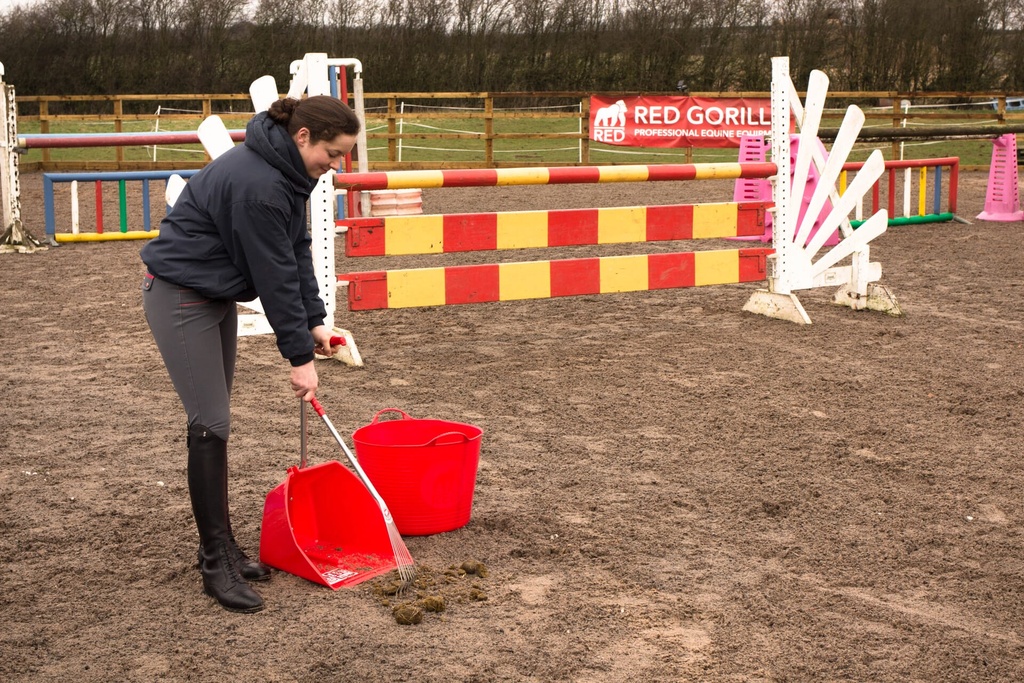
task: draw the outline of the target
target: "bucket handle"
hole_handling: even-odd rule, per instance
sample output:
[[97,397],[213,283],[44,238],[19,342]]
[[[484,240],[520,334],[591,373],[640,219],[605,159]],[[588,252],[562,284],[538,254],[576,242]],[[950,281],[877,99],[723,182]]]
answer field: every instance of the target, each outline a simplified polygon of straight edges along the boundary
[[378,411],[373,417],[371,424],[375,424],[378,423],[380,416],[383,414],[391,412],[396,412],[400,414],[402,420],[413,420],[413,418],[403,411],[397,408],[385,408]]
[[[468,437],[463,433],[458,431],[451,431],[439,435],[430,441],[427,445],[432,446],[441,446],[461,444],[469,441]],[[443,439],[452,437],[457,437],[453,440],[451,440],[442,442]]]

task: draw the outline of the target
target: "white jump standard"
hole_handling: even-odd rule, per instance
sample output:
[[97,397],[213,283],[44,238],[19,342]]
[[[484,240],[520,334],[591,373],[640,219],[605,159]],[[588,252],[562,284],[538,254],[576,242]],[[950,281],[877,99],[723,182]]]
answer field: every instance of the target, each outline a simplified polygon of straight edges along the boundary
[[[793,291],[839,285],[833,302],[858,310],[869,309],[896,315],[903,313],[888,288],[875,283],[881,278],[881,265],[870,261],[869,242],[887,229],[887,212],[880,209],[854,232],[848,216],[885,170],[881,151],[875,150],[841,197],[835,189],[836,182],[866,118],[858,107],[850,105],[826,162],[816,144],[804,144],[799,146],[791,188],[790,179],[789,120],[792,111],[802,138],[817,137],[828,86],[827,75],[814,70],[809,77],[806,106],[802,106],[789,74],[788,57],[772,58],[772,156],[777,166],[777,174],[773,180],[774,211],[772,244],[775,252],[768,260],[768,287],[754,292],[743,310],[808,325],[811,321]],[[811,162],[819,172],[819,180],[801,225],[796,225]],[[833,208],[814,236],[808,239],[814,221],[827,199],[831,199]],[[843,239],[815,261],[824,242],[838,226]],[[848,256],[853,262],[847,266],[835,265]]]

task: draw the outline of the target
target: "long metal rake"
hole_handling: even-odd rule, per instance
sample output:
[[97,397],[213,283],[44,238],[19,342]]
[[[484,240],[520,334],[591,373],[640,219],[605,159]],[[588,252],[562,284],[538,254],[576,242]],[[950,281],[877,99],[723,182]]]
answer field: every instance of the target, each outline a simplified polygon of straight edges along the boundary
[[342,449],[357,475],[377,503],[385,521],[394,555],[398,573],[403,587],[412,583],[416,574],[414,561],[396,525],[387,505],[361,467],[357,459],[340,435],[318,401],[315,397],[309,402],[313,409],[322,419],[330,432]]

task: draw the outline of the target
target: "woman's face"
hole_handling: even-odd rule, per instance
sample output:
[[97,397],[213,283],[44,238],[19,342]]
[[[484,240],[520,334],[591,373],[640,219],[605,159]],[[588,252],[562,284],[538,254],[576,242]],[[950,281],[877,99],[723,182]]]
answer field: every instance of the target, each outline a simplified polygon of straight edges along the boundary
[[307,173],[312,179],[317,179],[330,170],[338,170],[345,155],[349,153],[356,143],[357,139],[355,135],[340,134],[331,140],[313,140],[308,129],[302,128],[295,134],[294,139],[304,162]]

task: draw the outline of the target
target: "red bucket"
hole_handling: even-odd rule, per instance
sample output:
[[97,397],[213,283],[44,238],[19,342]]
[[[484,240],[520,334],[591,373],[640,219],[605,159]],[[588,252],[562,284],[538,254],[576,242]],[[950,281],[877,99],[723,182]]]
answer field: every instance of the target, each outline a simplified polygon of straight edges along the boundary
[[[356,455],[361,466],[389,508],[401,535],[427,535],[449,531],[465,526],[470,518],[479,458],[482,430],[472,425],[436,419],[415,419],[399,409],[387,408],[376,413],[371,423],[353,432]],[[402,418],[381,421],[379,416],[389,412],[399,413]]]

